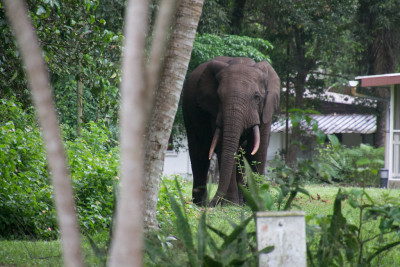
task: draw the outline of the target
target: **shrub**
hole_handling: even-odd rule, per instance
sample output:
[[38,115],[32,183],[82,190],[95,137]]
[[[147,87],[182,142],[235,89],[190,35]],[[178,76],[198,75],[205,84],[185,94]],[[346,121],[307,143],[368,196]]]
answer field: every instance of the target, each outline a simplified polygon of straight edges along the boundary
[[92,233],[98,230],[107,229],[110,225],[114,203],[114,187],[118,182],[119,151],[117,147],[111,147],[110,133],[105,127],[98,123],[90,122],[82,130],[82,136],[72,141],[67,141],[67,151],[71,175],[73,181],[77,205],[79,220],[82,228],[85,232]]
[[[52,194],[53,190],[49,179],[46,156],[39,128],[35,122],[33,115],[27,113],[21,109],[20,105],[11,101],[1,100],[0,113],[4,115],[0,120],[0,237],[9,238],[31,238],[48,239],[57,238],[58,234]],[[84,232],[92,234],[99,230],[108,229],[110,225],[114,202],[114,184],[118,182],[119,151],[110,138],[110,132],[100,123],[92,123],[85,124],[82,130],[82,136],[66,143],[66,152],[68,156],[71,176],[73,181],[79,221]],[[64,126],[65,132],[70,131],[68,127]]]
[[52,188],[48,179],[47,164],[43,144],[38,126],[34,122],[33,114],[28,114],[22,110],[20,106],[12,101],[1,100],[0,113],[5,115],[0,120],[0,231],[0,236],[8,238],[18,238],[26,236],[46,238],[53,238],[57,236],[56,227],[55,213],[52,200]]
[[[307,220],[308,228],[308,234],[307,251],[308,261],[310,266],[379,266],[380,257],[390,252],[390,250],[400,245],[399,233],[400,231],[400,212],[398,200],[386,196],[383,203],[379,203],[373,200],[364,189],[355,189],[343,191],[339,189],[333,205],[333,214],[326,216],[321,215],[313,216],[308,216]],[[355,223],[350,219],[346,217],[342,207],[345,202],[347,204],[359,214],[359,222]]]
[[359,147],[349,148],[343,146],[335,147],[331,145],[326,145],[328,146],[318,148],[316,158],[324,171],[323,175],[325,179],[335,182],[340,182],[348,184],[366,186],[378,186],[379,184],[378,170],[384,166],[384,148],[374,148],[368,145],[362,144]]

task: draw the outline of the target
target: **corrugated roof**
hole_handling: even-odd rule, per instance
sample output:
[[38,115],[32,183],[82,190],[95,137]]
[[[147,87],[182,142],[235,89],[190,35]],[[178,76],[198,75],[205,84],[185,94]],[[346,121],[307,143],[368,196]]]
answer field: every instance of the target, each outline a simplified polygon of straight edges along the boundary
[[[309,116],[314,119],[318,122],[318,128],[326,134],[341,133],[352,133],[371,134],[376,131],[376,118],[374,115],[354,114],[339,114],[317,115],[313,114]],[[271,129],[272,132],[282,132],[286,130],[286,123],[284,119],[282,119],[272,124]],[[311,131],[312,129],[309,125],[306,129]],[[291,123],[289,119],[289,128],[291,128]],[[304,121],[304,127],[306,124]]]

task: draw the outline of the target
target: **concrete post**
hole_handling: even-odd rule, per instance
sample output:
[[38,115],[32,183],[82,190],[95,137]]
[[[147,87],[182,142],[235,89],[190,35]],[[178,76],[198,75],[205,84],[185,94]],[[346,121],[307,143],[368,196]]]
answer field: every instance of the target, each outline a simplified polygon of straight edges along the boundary
[[272,245],[274,246],[274,250],[270,253],[266,254],[261,254],[259,258],[259,266],[282,267],[290,266],[303,267],[307,267],[306,258],[306,252],[305,217],[304,219],[305,213],[301,211],[284,211],[280,212],[258,212],[256,216],[257,239],[258,249],[259,250]]

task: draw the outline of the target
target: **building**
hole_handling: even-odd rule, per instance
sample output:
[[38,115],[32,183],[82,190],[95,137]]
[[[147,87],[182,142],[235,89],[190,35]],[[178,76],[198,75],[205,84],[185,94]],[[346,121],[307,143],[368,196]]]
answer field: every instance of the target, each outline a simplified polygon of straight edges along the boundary
[[392,74],[361,76],[354,78],[360,82],[359,88],[371,88],[371,90],[380,90],[383,88],[390,88],[390,101],[387,107],[386,137],[385,148],[385,169],[381,170],[381,178],[388,178],[389,182],[387,187],[399,187],[400,183],[400,73],[392,73]]

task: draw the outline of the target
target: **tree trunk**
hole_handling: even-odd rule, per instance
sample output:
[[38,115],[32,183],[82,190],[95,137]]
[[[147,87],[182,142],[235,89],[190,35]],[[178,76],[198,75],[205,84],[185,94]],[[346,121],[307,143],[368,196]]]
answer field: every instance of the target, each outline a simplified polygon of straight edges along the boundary
[[6,11],[11,25],[14,31],[20,49],[28,80],[28,83],[32,91],[33,101],[36,107],[40,124],[43,130],[43,135],[46,146],[47,154],[54,191],[58,222],[60,229],[63,249],[64,265],[74,267],[79,266],[83,266],[79,229],[75,212],[73,194],[71,183],[67,167],[67,162],[62,142],[50,85],[50,81],[35,32],[28,18],[28,13],[24,3],[20,0],[4,0]]
[[83,106],[83,83],[80,77],[77,82],[77,126],[76,130],[77,136],[81,136],[82,124]]
[[246,0],[236,0],[234,1],[233,2],[233,9],[231,21],[231,31],[233,34],[240,35],[242,31],[242,27],[244,15]]
[[[374,62],[373,65],[373,71],[375,75],[380,74],[391,73],[395,72],[395,69],[398,55],[399,43],[396,39],[400,37],[398,31],[394,30],[390,31],[387,29],[381,29],[377,34],[373,43],[371,52],[376,51],[373,55]],[[387,102],[382,101],[378,101],[377,106],[377,125],[376,132],[374,138],[374,143],[375,147],[384,147],[386,140],[386,133],[387,111]],[[388,89],[380,88],[382,89],[377,90],[379,97],[388,99],[390,97],[390,93]]]
[[148,1],[134,1],[132,0],[127,3],[126,13],[125,34],[125,47],[122,65],[121,102],[121,183],[118,205],[116,211],[116,221],[109,259],[109,266],[142,266],[142,238],[143,220],[140,215],[142,210],[142,181],[144,170],[143,151],[144,133],[145,123],[147,116],[146,112],[148,103],[144,102],[144,97],[146,89],[144,57],[145,39],[147,31],[148,11]]
[[[290,143],[286,152],[286,164],[293,168],[296,166],[297,160],[297,156],[299,149],[299,145],[297,145],[301,143],[301,131],[300,126],[294,127],[292,126],[291,138]],[[294,84],[296,96],[295,97],[295,103],[294,107],[301,109],[303,108],[303,95],[305,91],[305,87],[306,79],[308,72],[301,69],[297,73]]]
[[201,13],[203,4],[203,0],[181,0],[177,11],[176,20],[167,51],[160,83],[155,95],[152,113],[150,123],[147,129],[145,145],[145,182],[143,190],[144,194],[144,213],[145,227],[150,228],[158,228],[158,223],[156,217],[157,202],[159,189],[159,184],[169,137],[170,135],[179,100],[189,62],[198,23]]
[[[302,109],[306,82],[307,77],[314,64],[314,62],[306,57],[305,40],[304,32],[301,30],[297,30],[294,34],[294,39],[290,51],[293,51],[295,60],[296,76],[294,82],[294,87],[296,95],[295,98],[294,108]],[[299,148],[298,144],[301,144],[300,126],[297,127],[292,127],[292,131],[290,143],[287,151],[286,152],[286,164],[293,168],[297,165],[297,156]]]

